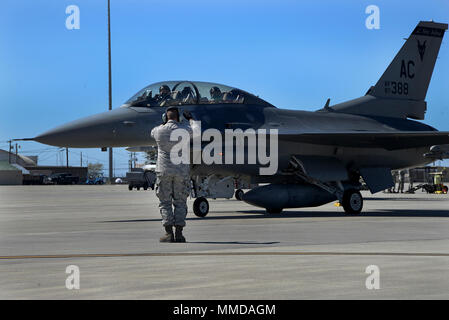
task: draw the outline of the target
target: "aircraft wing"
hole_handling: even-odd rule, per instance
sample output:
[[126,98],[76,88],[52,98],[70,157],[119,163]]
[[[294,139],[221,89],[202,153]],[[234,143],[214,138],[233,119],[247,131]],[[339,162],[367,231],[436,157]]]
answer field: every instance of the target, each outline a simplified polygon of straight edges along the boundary
[[388,150],[396,150],[445,144],[449,144],[449,132],[433,131],[415,131],[409,132],[405,131],[397,132],[365,132],[340,132],[326,133],[322,132],[312,133],[279,133],[279,140],[324,145],[328,145],[346,147],[355,147],[382,148]]

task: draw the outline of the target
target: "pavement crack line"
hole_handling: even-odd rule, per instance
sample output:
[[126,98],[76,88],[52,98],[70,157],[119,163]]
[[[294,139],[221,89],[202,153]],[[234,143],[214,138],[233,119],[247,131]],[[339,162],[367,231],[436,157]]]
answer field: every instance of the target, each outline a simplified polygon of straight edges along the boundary
[[398,256],[421,257],[449,257],[449,253],[427,253],[405,252],[320,252],[290,252],[286,251],[280,252],[257,252],[253,251],[251,252],[173,252],[169,253],[165,252],[129,253],[110,253],[76,254],[63,254],[41,255],[20,255],[0,256],[0,260],[12,260],[35,259],[57,259],[80,258],[103,258],[126,257],[181,257],[220,256]]

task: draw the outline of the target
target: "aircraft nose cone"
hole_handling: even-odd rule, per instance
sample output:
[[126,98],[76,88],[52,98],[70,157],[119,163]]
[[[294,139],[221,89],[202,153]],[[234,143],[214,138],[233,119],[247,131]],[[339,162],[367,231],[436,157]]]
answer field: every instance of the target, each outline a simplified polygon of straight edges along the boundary
[[35,141],[46,144],[61,147],[85,148],[133,146],[136,142],[140,145],[148,144],[149,136],[149,132],[139,131],[140,128],[136,112],[132,110],[128,110],[124,108],[121,108],[73,121],[45,132],[34,138]]
[[97,144],[93,143],[99,138],[102,140],[107,137],[107,133],[112,136],[113,132],[113,127],[108,115],[105,113],[81,119],[59,126],[43,133],[34,138],[35,141],[50,145],[62,147],[93,147]]
[[79,128],[69,125],[64,125],[45,132],[35,137],[34,140],[41,143],[54,146],[63,147],[89,147],[89,141],[84,133],[88,129],[81,126]]

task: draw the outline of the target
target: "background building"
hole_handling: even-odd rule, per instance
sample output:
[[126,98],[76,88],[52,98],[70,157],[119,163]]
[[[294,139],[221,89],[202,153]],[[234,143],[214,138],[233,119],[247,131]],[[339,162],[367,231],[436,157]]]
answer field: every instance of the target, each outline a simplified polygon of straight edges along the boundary
[[8,161],[4,161],[0,160],[0,185],[21,185],[23,182],[23,175],[21,170],[10,164],[9,163]]
[[88,167],[62,166],[38,166],[38,156],[25,156],[13,153],[0,149],[0,185],[10,185],[33,184],[41,184],[44,176],[49,176],[55,173],[69,173],[73,176],[79,177],[80,184],[86,181],[88,174]]

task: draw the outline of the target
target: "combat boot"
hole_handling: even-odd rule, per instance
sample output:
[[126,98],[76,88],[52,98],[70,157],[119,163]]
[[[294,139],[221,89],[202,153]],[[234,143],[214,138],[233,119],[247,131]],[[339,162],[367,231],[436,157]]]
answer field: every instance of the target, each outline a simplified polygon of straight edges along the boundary
[[165,226],[166,234],[162,237],[160,238],[160,242],[174,242],[173,226]]
[[183,229],[183,227],[181,226],[175,226],[176,229],[175,234],[175,242],[186,242],[186,240],[182,233]]

